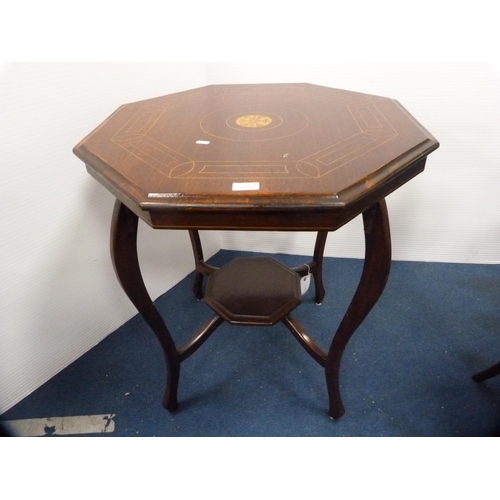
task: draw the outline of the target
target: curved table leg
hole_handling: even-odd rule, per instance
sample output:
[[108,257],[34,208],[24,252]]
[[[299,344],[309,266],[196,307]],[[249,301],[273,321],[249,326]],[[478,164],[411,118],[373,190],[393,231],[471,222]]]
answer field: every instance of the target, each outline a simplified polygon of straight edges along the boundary
[[203,251],[201,241],[198,230],[189,230],[189,234],[195,260],[195,277],[193,285],[193,293],[198,300],[203,300],[203,282],[204,276],[208,276],[217,269],[217,268],[206,263],[204,259]]
[[156,336],[163,350],[166,361],[167,370],[166,387],[163,400],[163,406],[170,411],[174,411],[178,405],[177,397],[180,369],[180,358],[173,340],[162,318],[153,303],[146,289],[140,270],[137,252],[137,239],[138,217],[117,199],[114,209],[111,232],[111,254],[116,274],[121,285],[127,295]]
[[341,359],[346,346],[352,335],[368,314],[383,292],[389,275],[391,263],[391,246],[389,222],[385,200],[381,200],[363,213],[365,240],[365,260],[362,274],[356,292],[342,321],[339,326],[330,346],[325,365],[325,373],[329,397],[329,415],[336,419],[341,417],[345,412],[340,395],[339,380],[339,372]]
[[499,362],[494,365],[480,372],[473,375],[472,378],[475,382],[481,382],[491,378],[500,374],[500,362]]
[[195,260],[195,277],[193,287],[193,292],[195,296],[200,301],[203,297],[202,286],[203,288],[203,275],[200,271],[198,267],[199,265],[204,263],[204,259],[202,247],[200,238],[198,230],[189,230],[189,234]]
[[324,299],[325,293],[325,289],[323,283],[323,258],[324,250],[326,242],[328,235],[328,231],[319,231],[317,234],[316,242],[315,244],[313,260],[316,264],[312,272],[314,278],[315,288],[315,300],[316,304],[320,305]]

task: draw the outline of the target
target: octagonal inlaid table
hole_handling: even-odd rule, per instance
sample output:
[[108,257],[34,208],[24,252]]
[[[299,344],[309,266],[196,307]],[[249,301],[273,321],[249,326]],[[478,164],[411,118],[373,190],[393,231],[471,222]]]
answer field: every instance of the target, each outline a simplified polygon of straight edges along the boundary
[[[339,387],[339,371],[342,355],[350,338],[380,297],[389,275],[391,259],[391,243],[385,197],[424,170],[427,156],[440,145],[399,103],[392,99],[307,84],[258,84],[254,85],[214,85],[124,105],[118,109],[74,148],[74,152],[86,165],[88,171],[117,198],[112,221],[112,256],[117,276],[125,292],[154,332],[165,354],[167,375],[163,406],[172,412],[178,407],[177,395],[181,363],[198,349],[224,320],[238,324],[273,324],[282,321],[306,351],[324,368],[329,399],[329,416],[339,419],[344,413]],[[138,217],[155,229],[189,230],[196,263],[194,294],[201,300],[203,277],[209,277],[204,299],[214,311],[213,316],[183,346],[177,346],[146,290],[140,271],[136,247]],[[310,273],[314,276],[316,302],[320,303],[324,296],[321,267],[327,233],[336,230],[360,214],[363,218],[366,246],[364,267],[357,289],[345,315],[334,334],[328,351],[324,351],[290,314],[301,303],[299,279]],[[312,261],[289,271],[272,259],[242,259],[218,270],[204,262],[198,230],[239,230],[310,231],[318,233]],[[258,282],[255,267],[260,265],[268,279]]]

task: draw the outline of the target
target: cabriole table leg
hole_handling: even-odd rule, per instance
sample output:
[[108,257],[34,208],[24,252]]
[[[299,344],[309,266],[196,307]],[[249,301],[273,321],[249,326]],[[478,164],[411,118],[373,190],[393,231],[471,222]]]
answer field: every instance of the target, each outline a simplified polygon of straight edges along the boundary
[[316,264],[314,268],[313,272],[315,287],[315,300],[316,304],[320,305],[324,298],[325,294],[325,290],[323,282],[323,270],[323,256],[326,243],[328,235],[328,231],[321,231],[317,233],[317,234],[313,257],[313,260]]
[[202,286],[203,288],[203,275],[198,267],[204,263],[204,259],[202,247],[200,238],[198,230],[189,230],[190,239],[194,254],[196,267],[195,268],[195,278],[193,286],[193,292],[195,296],[200,301],[203,297]]
[[166,325],[153,303],[146,289],[140,270],[137,252],[137,239],[138,217],[117,199],[114,209],[111,230],[111,255],[116,274],[123,289],[140,314],[151,328],[156,336],[163,350],[166,362],[167,370],[166,388],[163,400],[163,406],[170,411],[174,411],[178,405],[177,397],[180,369],[180,358],[173,340]]
[[363,270],[356,292],[332,341],[327,357],[325,367],[325,373],[329,397],[329,415],[336,420],[346,413],[340,396],[339,379],[339,373],[341,358],[349,340],[354,332],[359,326],[379,299],[385,287],[389,275],[391,263],[391,244],[389,223],[385,199],[378,202],[363,213],[365,240],[365,258]]

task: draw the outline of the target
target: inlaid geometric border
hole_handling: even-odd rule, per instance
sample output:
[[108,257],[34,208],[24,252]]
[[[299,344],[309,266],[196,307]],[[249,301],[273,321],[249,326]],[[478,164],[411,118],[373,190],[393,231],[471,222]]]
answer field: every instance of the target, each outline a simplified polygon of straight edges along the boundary
[[112,141],[163,175],[172,178],[195,178],[199,179],[236,178],[251,178],[257,180],[261,178],[300,177],[320,178],[349,163],[396,137],[398,133],[374,104],[366,101],[350,101],[341,104],[347,108],[360,131],[350,137],[296,161],[288,161],[284,159],[278,162],[268,161],[226,162],[201,162],[185,156],[165,145],[149,137],[148,133],[170,106],[148,104],[138,110],[134,116],[112,137]]

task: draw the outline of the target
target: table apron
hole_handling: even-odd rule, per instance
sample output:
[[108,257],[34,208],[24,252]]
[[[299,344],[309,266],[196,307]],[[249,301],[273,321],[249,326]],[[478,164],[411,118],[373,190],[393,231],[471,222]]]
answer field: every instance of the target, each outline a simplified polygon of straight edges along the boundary
[[332,230],[339,227],[339,220],[338,213],[332,212],[306,212],[302,211],[294,212],[252,211],[248,212],[211,210],[198,210],[190,212],[167,212],[159,213],[149,212],[151,226],[157,229],[197,229],[230,230],[262,230],[271,231],[275,230],[288,231],[309,231]]

